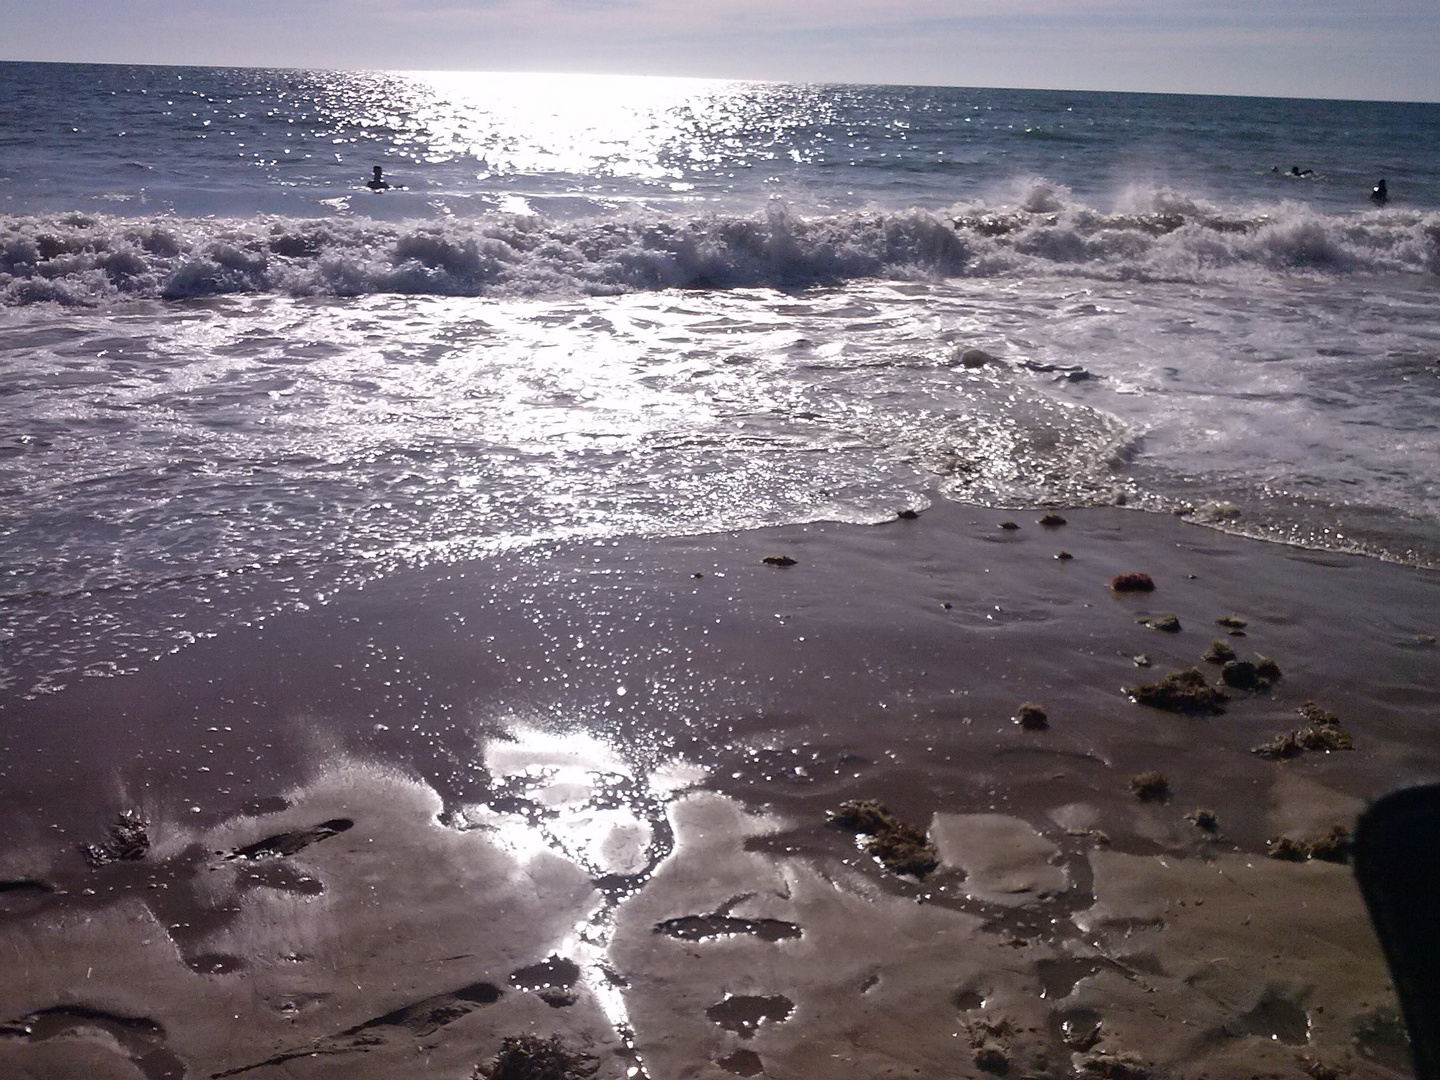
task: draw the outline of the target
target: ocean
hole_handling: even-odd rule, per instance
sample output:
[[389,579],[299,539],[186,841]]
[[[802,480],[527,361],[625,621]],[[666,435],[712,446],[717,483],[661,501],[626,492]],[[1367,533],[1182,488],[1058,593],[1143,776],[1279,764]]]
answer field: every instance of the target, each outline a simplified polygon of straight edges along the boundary
[[[551,540],[690,535],[811,521],[874,522],[942,498],[1001,507],[1116,505],[1174,514],[1248,536],[1436,568],[1440,552],[1440,105],[926,87],[814,85],[564,75],[346,72],[3,63],[0,70],[0,618],[7,687],[24,695],[127,670],[232,623],[315,603],[398,569],[458,563]],[[1391,202],[1378,208],[1366,196],[1384,176]],[[365,188],[378,164],[391,189]]]
[[0,807],[0,1076],[409,1080],[529,1074],[624,1080],[699,1078],[1326,1076],[1398,1080],[1409,1064],[1403,1022],[1346,853],[1368,799],[1440,776],[1440,296],[1440,105],[529,75],[317,72],[0,63]]

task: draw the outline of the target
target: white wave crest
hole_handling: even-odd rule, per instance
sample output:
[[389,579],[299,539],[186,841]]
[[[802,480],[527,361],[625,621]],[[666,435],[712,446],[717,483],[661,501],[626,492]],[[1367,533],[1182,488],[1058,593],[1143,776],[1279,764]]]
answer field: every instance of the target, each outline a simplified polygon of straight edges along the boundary
[[80,214],[0,217],[0,305],[93,305],[125,298],[179,298],[243,292],[318,295],[385,293],[535,296],[615,293],[669,288],[798,287],[864,278],[917,279],[960,276],[1059,275],[1115,280],[1205,280],[1239,274],[1440,273],[1440,213],[1397,210],[1327,216],[1289,202],[1231,212],[1167,189],[1126,192],[1110,214],[1086,206],[1060,185],[1037,179],[1017,183],[1001,205],[962,205],[946,216],[920,210],[798,217],[778,204],[752,215],[661,216],[560,221],[528,215],[497,215],[480,219],[385,223],[362,218],[142,219]]

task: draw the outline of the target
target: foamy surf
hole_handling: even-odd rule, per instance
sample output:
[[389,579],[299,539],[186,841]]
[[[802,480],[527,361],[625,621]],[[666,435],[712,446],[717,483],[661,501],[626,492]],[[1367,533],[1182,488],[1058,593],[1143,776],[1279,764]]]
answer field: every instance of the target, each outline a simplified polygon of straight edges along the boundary
[[1102,281],[1174,281],[1244,285],[1251,279],[1290,275],[1429,274],[1440,272],[1440,212],[1401,210],[1325,215],[1293,202],[1226,210],[1158,189],[1131,211],[1101,212],[1048,183],[1036,182],[1017,203],[962,204],[943,214],[925,210],[857,212],[820,216],[797,214],[778,202],[752,214],[638,215],[570,220],[503,213],[470,220],[387,222],[355,217],[230,219],[134,218],[76,213],[0,217],[0,304],[96,305],[127,299],[175,299],[242,293],[300,296],[417,295],[534,297],[597,296],[671,288],[804,287],[873,278],[898,281],[1045,275]]

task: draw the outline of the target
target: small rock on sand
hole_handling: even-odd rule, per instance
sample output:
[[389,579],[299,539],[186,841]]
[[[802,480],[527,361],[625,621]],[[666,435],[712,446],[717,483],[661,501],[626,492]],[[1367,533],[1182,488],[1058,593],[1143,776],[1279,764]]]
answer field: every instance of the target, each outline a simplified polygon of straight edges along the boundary
[[1037,521],[1040,525],[1051,528],[1063,526],[1067,524],[1067,519],[1056,513],[1051,512],[1044,515]]
[[762,561],[768,565],[780,567],[787,567],[795,565],[797,561],[789,556],[779,555],[765,557]]
[[1043,708],[1034,702],[1026,702],[1019,706],[1013,720],[1024,729],[1034,731],[1048,729],[1048,717]]
[[955,358],[961,366],[968,368],[980,368],[987,364],[996,362],[997,358],[992,354],[982,349],[976,348],[968,348],[958,352]]
[[1173,614],[1163,614],[1152,616],[1146,616],[1139,618],[1137,622],[1156,630],[1168,633],[1179,633],[1182,627],[1178,617]]

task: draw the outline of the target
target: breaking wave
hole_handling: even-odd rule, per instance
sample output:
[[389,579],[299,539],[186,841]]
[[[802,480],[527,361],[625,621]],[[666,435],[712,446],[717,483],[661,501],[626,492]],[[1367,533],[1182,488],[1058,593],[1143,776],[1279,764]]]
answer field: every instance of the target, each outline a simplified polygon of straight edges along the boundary
[[800,216],[777,203],[756,214],[554,220],[529,214],[393,223],[349,217],[304,220],[268,217],[247,219],[130,218],[82,214],[0,217],[0,305],[93,305],[125,298],[180,298],[235,293],[350,296],[374,293],[522,296],[602,295],[669,288],[802,287],[865,278],[902,280],[1027,275],[1069,276],[1105,280],[1207,281],[1264,274],[1440,273],[1440,213],[1394,209],[1328,216],[1291,202],[1229,211],[1166,189],[1126,192],[1108,213],[1083,205],[1060,185],[1037,180],[1018,183],[1004,203],[963,204],[944,214],[921,210]]

